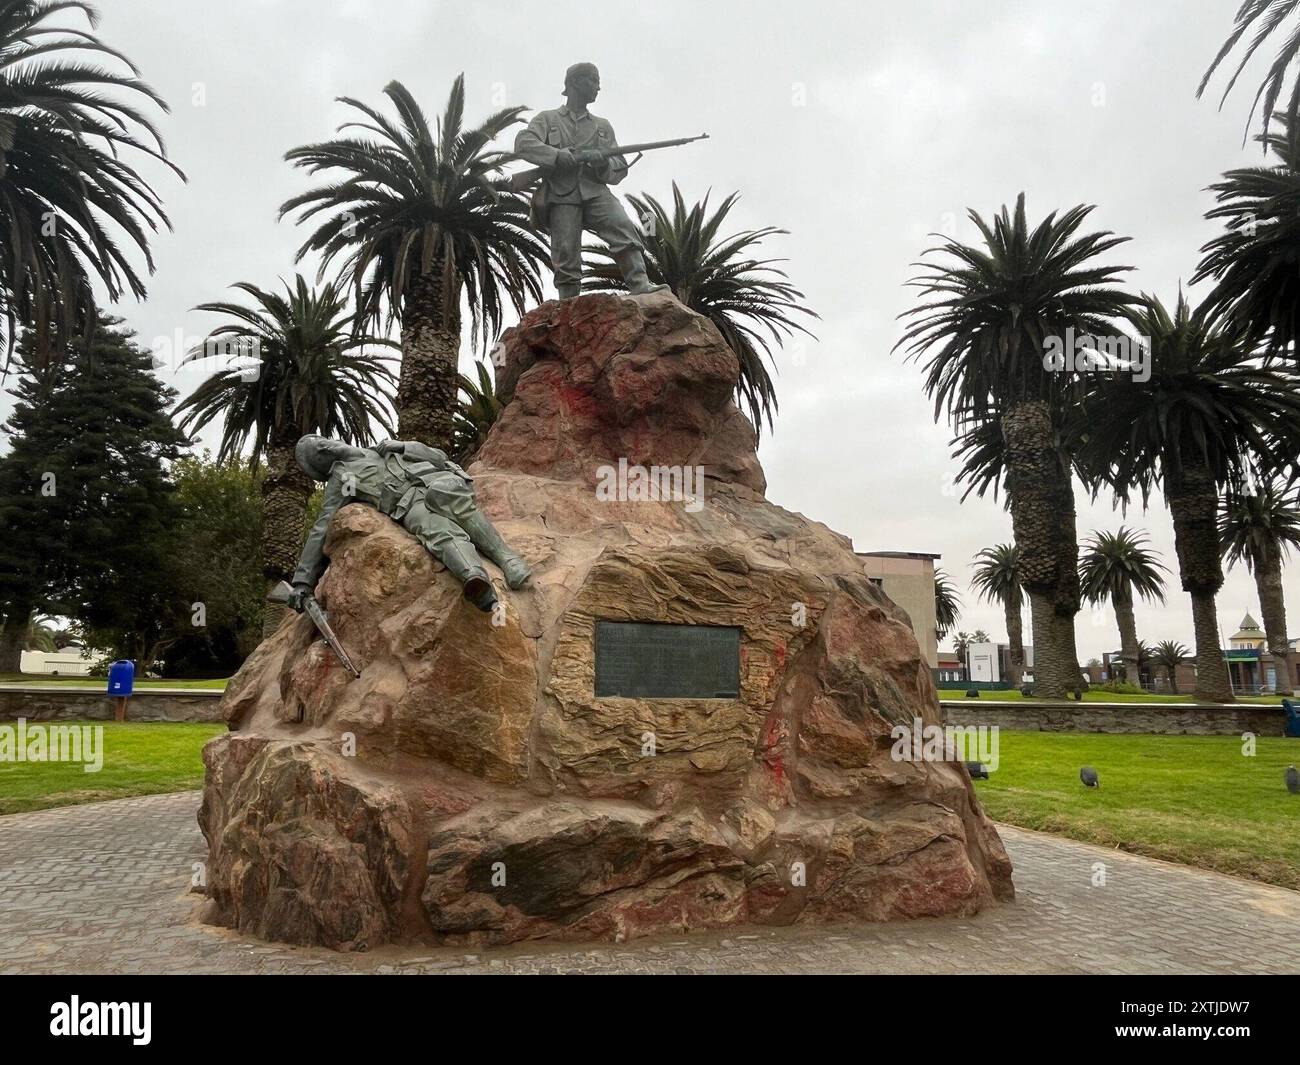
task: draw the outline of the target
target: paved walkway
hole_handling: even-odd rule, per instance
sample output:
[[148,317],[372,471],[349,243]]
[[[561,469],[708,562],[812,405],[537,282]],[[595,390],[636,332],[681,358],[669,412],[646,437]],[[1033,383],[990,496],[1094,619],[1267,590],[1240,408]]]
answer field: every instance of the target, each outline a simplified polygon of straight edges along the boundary
[[[549,972],[691,972],[797,973],[810,972],[1116,972],[1121,973],[1300,972],[1300,894],[1013,828],[1001,829],[1015,865],[1018,900],[969,919],[922,920],[885,925],[755,928],[635,941],[624,945],[521,945],[473,952],[435,948],[383,948],[357,955],[271,945],[204,926],[195,918],[198,896],[188,893],[191,865],[206,853],[195,819],[200,795],[184,792],[0,817],[0,973],[48,973]],[[1106,885],[1093,886],[1097,862],[1105,863]]]

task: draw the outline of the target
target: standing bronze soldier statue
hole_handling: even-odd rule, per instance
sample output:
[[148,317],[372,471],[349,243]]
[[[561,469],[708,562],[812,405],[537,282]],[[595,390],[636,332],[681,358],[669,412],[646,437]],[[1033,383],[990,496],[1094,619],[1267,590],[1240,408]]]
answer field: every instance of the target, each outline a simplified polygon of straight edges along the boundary
[[608,187],[622,182],[629,168],[625,156],[607,151],[618,146],[611,123],[587,110],[600,90],[599,72],[592,63],[577,63],[566,70],[564,94],[568,103],[558,109],[539,112],[516,138],[514,153],[545,171],[542,184],[534,194],[531,213],[536,226],[549,231],[554,278],[560,300],[578,296],[582,277],[581,241],[583,230],[592,232],[609,246],[631,293],[640,294],[665,290],[668,286],[651,284],[646,273],[642,233]]

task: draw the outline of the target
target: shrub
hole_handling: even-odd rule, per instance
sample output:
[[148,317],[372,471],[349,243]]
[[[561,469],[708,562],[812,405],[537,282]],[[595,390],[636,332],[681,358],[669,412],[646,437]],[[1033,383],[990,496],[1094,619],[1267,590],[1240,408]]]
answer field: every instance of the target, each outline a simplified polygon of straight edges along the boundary
[[1110,680],[1103,684],[1093,686],[1094,690],[1115,694],[1137,695],[1144,694],[1143,689],[1136,685],[1120,680]]

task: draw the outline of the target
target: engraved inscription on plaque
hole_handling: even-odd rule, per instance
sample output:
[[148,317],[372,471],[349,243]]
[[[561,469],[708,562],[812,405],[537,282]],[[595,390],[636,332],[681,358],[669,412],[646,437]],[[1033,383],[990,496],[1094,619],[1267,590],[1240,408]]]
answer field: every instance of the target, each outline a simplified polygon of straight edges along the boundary
[[595,633],[595,696],[600,697],[617,696],[656,699],[682,698],[733,699],[739,696],[740,632],[739,627],[597,621]]

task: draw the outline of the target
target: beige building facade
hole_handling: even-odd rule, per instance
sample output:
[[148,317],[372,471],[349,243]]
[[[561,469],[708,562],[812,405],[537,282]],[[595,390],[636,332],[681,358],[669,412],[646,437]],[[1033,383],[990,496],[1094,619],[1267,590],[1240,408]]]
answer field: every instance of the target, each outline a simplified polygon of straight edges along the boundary
[[916,552],[876,551],[855,553],[862,559],[867,576],[882,589],[887,596],[907,613],[925,659],[931,669],[938,669],[938,642],[935,609],[934,584],[935,562],[941,555]]

